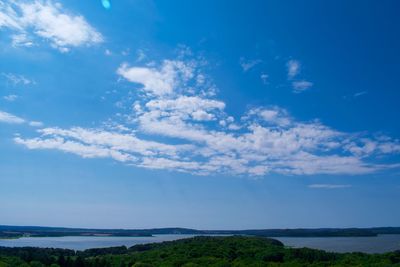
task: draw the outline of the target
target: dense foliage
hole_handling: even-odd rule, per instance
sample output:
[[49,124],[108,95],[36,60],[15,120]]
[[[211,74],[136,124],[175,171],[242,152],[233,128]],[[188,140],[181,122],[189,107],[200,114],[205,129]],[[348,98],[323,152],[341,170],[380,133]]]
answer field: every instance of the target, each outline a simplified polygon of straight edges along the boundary
[[319,250],[305,248],[299,249],[285,248],[281,242],[271,239],[259,237],[232,236],[226,237],[204,237],[198,237],[168,242],[137,245],[130,248],[118,247],[80,251],[76,252],[72,250],[58,249],[23,248],[0,248],[0,267],[42,267],[46,266],[57,267],[103,267],[107,266],[122,267],[179,266],[185,267],[206,266],[222,267],[257,266],[400,266],[400,251],[383,254],[341,253],[331,253]]

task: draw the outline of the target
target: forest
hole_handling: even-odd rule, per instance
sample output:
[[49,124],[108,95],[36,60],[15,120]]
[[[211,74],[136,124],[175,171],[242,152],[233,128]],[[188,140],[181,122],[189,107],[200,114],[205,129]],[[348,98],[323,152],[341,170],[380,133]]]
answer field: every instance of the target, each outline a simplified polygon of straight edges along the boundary
[[91,249],[83,251],[77,251],[65,249],[39,248],[12,248],[0,247],[0,267],[122,267],[154,267],[158,266],[185,267],[207,266],[220,267],[261,266],[400,266],[400,251],[381,254],[347,253],[335,253],[306,248],[292,248],[286,247],[279,241],[270,238],[243,236],[229,236],[221,237],[200,236],[196,237],[160,243],[138,245],[128,248],[124,246],[107,248]]

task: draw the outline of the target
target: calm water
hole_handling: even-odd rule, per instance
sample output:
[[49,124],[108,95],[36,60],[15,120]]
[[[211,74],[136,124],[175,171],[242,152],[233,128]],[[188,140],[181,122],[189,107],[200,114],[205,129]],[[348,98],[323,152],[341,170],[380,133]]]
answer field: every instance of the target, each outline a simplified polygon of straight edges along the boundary
[[[90,248],[94,248],[118,246],[124,245],[128,247],[139,244],[177,240],[178,239],[193,237],[193,235],[156,235],[152,237],[85,237],[81,236],[73,237],[43,237],[0,240],[0,246],[15,247],[27,246],[40,247],[67,248],[77,250],[82,250]],[[295,247],[306,247],[336,252],[354,252],[356,251],[370,253],[382,253],[396,250],[400,250],[400,235],[380,235],[376,237],[341,237],[319,238],[298,238],[290,237],[274,238],[283,242],[286,246]]]
[[319,249],[327,251],[338,252],[354,252],[377,253],[381,253],[393,251],[400,250],[400,235],[379,235],[375,237],[332,237],[326,238],[312,237],[304,238],[290,237],[274,238],[279,240],[287,246],[299,248],[304,247]]
[[195,235],[155,235],[151,237],[104,237],[82,236],[54,237],[30,237],[15,239],[0,239],[0,246],[15,247],[22,247],[26,246],[35,247],[43,247],[62,248],[78,250],[83,250],[91,248],[111,247],[124,245],[128,247],[139,244],[153,243],[156,242],[171,241],[179,239],[192,237]]

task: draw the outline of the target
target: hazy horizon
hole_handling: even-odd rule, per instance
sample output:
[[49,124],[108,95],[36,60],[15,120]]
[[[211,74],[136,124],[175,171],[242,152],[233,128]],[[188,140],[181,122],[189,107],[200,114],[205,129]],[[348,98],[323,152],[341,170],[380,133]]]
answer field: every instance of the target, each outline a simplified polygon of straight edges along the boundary
[[188,227],[174,226],[163,227],[149,228],[99,228],[87,227],[71,226],[73,227],[56,225],[55,226],[43,225],[8,225],[0,224],[0,226],[13,227],[32,227],[51,228],[55,228],[78,229],[84,229],[107,230],[141,230],[162,229],[177,228],[182,229],[186,229],[204,231],[212,231],[216,230],[227,231],[231,231],[254,230],[275,230],[298,229],[311,229],[309,230],[316,229],[346,229],[357,228],[361,229],[382,228],[396,228],[400,227],[400,226],[381,226],[359,227],[317,227],[303,228],[299,227],[287,228],[258,228],[226,229],[200,229]]

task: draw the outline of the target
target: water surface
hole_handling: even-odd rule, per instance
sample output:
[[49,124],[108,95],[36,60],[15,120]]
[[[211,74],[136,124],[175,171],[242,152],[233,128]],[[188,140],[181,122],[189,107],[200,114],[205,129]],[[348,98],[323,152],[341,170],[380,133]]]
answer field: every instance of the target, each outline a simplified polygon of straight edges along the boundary
[[[105,237],[83,236],[53,237],[26,237],[18,239],[0,239],[0,246],[15,247],[22,247],[26,246],[35,247],[43,247],[62,248],[78,250],[82,250],[92,248],[97,248],[117,246],[125,246],[129,247],[134,245],[158,242],[178,240],[179,239],[192,237],[195,235],[155,235],[151,237]],[[275,239],[279,240],[287,246],[296,248],[305,247],[318,249],[335,252],[354,252],[377,253],[381,253],[400,250],[400,235],[379,235],[375,237],[280,237]]]
[[95,236],[77,236],[55,237],[25,237],[17,239],[0,239],[0,246],[13,247],[36,247],[49,248],[47,247],[56,248],[60,248],[78,250],[83,250],[91,248],[98,248],[118,246],[125,246],[129,247],[134,245],[158,242],[171,241],[179,239],[193,237],[194,235],[182,235],[156,235],[149,237],[119,237],[101,236],[103,237]]
[[336,252],[354,252],[377,253],[381,253],[393,251],[400,250],[400,235],[379,235],[374,237],[304,237],[283,237],[275,238],[283,243],[287,246],[299,248],[304,247],[319,249],[327,251]]

